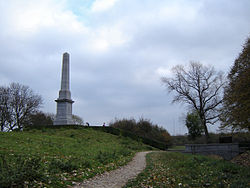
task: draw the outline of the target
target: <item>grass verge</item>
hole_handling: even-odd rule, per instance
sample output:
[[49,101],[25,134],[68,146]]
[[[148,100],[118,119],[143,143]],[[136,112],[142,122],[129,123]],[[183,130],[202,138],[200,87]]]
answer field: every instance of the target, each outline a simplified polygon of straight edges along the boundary
[[39,129],[32,129],[28,131],[20,132],[12,132],[8,133],[0,132],[0,187],[66,187],[75,183],[73,182],[79,182],[98,174],[115,169],[119,166],[123,165],[130,161],[137,151],[154,149],[151,147],[126,137],[112,135],[104,132],[91,129],[71,128],[62,128],[64,127],[56,129],[46,128],[38,130]]
[[206,156],[192,155],[179,153],[169,152],[154,152],[146,155],[147,162],[147,166],[145,170],[137,176],[137,178],[133,180],[128,182],[125,188],[129,188],[131,187],[135,188],[148,187],[160,188],[165,187],[230,187],[241,188],[250,187],[250,168],[238,166],[227,161],[215,159]]
[[185,146],[173,146],[167,149],[171,151],[172,150],[185,150]]

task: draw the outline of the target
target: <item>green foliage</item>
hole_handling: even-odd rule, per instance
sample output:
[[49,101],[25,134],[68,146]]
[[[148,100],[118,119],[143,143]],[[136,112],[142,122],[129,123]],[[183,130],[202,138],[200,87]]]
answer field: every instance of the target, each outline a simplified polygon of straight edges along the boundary
[[79,165],[78,165],[76,161],[71,159],[70,160],[66,160],[62,158],[61,159],[59,158],[54,158],[49,162],[49,166],[48,170],[49,169],[51,173],[70,172],[77,169]]
[[[96,157],[97,161],[98,161],[103,164],[105,165],[114,161],[115,161],[115,159],[122,155],[123,156],[127,156],[131,155],[131,151],[130,150],[128,150],[132,148],[127,149],[127,148],[122,149],[124,150],[116,151],[116,150],[112,152],[108,151],[99,151],[99,152]],[[136,149],[138,149],[137,147]]]
[[153,124],[150,120],[148,120],[141,118],[137,123],[135,119],[129,119],[115,120],[115,121],[110,123],[110,126],[116,128],[131,132],[136,135],[141,137],[145,138],[145,142],[149,142],[145,144],[147,144],[151,141],[148,140],[150,140],[167,144],[169,144],[171,138],[169,133],[163,128]]
[[109,152],[105,152],[99,151],[99,152],[96,158],[97,160],[98,161],[103,164],[108,164],[113,159],[113,155]]
[[120,120],[116,119],[115,121],[110,123],[110,126],[113,127],[122,129],[128,131],[133,132],[137,127],[137,123],[135,119],[124,119]]
[[[165,143],[153,140],[149,138],[147,138],[140,136],[137,135],[132,132],[121,129],[116,128],[112,127],[90,127],[93,129],[105,132],[116,135],[119,135],[119,137],[127,137],[137,141],[151,146],[147,146],[147,147],[152,149],[152,147],[157,148],[162,150],[166,150],[168,146],[169,143]],[[137,145],[127,145],[125,146],[131,149],[135,149],[133,150],[140,149],[138,148],[139,146]]]
[[196,140],[194,139],[201,136],[201,135],[204,131],[203,127],[202,122],[197,112],[187,113],[185,124],[188,129],[189,135],[189,136],[192,140]]
[[234,130],[246,130],[250,131],[250,121],[249,117],[250,111],[250,58],[250,38],[248,38],[244,46],[242,51],[238,57],[235,61],[233,66],[228,76],[229,82],[224,92],[224,101],[222,110],[221,119],[223,122],[223,127],[228,127]]
[[0,132],[0,140],[5,142],[0,142],[0,187],[9,187],[14,186],[25,187],[64,187],[71,186],[73,181],[82,181],[95,175],[107,171],[112,170],[126,163],[131,160],[136,151],[148,150],[148,147],[140,142],[122,136],[109,134],[102,131],[96,131],[89,127],[84,129],[82,126],[58,126],[51,128],[40,126],[34,126],[37,128],[30,128],[20,132]]
[[223,160],[214,159],[209,157],[204,156],[184,154],[171,152],[166,153],[160,152],[155,152],[147,155],[147,166],[145,170],[134,180],[130,181],[125,187],[127,188],[131,187],[135,188],[144,187],[231,187],[244,188],[249,186],[250,168],[242,167]]
[[51,115],[49,114],[44,113],[40,111],[38,112],[36,112],[32,114],[29,116],[29,120],[27,124],[27,126],[47,126],[51,125],[51,126],[53,125],[53,121]]
[[13,187],[11,186],[17,187],[15,186],[21,187],[27,182],[33,182],[44,178],[44,176],[42,173],[41,162],[41,158],[37,156],[28,157],[20,155],[9,154],[0,154],[0,187]]

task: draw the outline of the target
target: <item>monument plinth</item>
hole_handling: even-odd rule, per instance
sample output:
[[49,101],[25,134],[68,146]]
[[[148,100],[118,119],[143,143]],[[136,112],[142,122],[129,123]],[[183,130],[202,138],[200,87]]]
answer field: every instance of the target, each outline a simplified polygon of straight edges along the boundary
[[54,125],[64,125],[73,124],[72,115],[72,105],[74,102],[71,98],[71,93],[69,87],[69,56],[68,52],[63,54],[62,67],[61,85],[61,89],[59,92],[59,98],[56,100],[55,100],[57,104],[57,110],[56,117],[54,123]]

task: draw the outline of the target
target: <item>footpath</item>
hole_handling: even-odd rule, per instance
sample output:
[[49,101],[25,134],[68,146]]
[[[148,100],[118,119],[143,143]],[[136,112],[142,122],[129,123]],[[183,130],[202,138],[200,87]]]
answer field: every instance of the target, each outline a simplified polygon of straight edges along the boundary
[[125,166],[123,166],[115,170],[108,172],[103,173],[105,174],[98,175],[90,179],[86,180],[85,181],[74,186],[74,188],[120,188],[124,186],[128,181],[129,180],[135,178],[146,166],[146,161],[145,157],[147,153],[150,153],[150,151],[146,152],[140,152],[135,155],[131,162],[130,162]]

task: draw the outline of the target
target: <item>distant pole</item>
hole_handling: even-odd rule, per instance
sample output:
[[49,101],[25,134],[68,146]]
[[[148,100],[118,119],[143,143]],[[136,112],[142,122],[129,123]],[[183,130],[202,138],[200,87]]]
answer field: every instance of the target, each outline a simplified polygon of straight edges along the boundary
[[55,100],[57,104],[57,110],[56,117],[54,123],[54,125],[63,125],[74,124],[72,118],[72,104],[75,102],[71,99],[70,84],[70,76],[69,55],[66,51],[63,55],[62,66],[61,85],[61,89],[59,92],[59,98],[56,100]]
[[175,130],[175,120],[173,118],[173,125],[174,133],[174,137],[176,135]]

